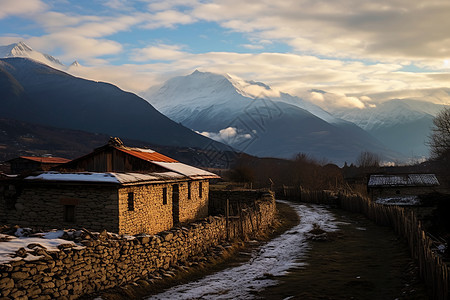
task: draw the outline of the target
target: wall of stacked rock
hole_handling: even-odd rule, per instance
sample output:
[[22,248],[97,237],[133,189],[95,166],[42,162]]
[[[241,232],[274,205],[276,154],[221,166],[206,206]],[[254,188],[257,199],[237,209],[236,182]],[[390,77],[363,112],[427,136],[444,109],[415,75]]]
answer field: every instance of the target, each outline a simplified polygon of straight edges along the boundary
[[244,237],[262,232],[272,223],[275,213],[275,201],[266,195],[265,199],[258,199],[253,205],[246,207],[239,218],[226,220],[225,216],[211,216],[201,221],[193,223],[154,235],[121,236],[105,232],[82,234],[76,240],[58,246],[59,251],[48,251],[36,243],[28,245],[26,249],[19,249],[14,257],[9,262],[0,264],[0,299],[11,299],[74,299],[83,295],[110,288],[120,285],[154,277],[154,274],[178,265],[184,265],[188,261],[198,257],[229,239]]

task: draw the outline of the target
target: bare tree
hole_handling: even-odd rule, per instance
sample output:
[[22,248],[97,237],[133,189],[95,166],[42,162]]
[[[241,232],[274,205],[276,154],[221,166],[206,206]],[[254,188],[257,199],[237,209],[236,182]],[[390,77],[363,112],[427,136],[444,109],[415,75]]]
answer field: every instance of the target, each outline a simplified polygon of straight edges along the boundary
[[433,158],[443,158],[447,157],[450,153],[450,108],[445,108],[437,114],[433,121],[434,127],[433,125],[432,131],[427,144],[430,148],[430,153]]
[[377,154],[367,151],[363,151],[365,152],[361,152],[356,161],[356,165],[363,168],[378,168],[380,165],[380,158]]

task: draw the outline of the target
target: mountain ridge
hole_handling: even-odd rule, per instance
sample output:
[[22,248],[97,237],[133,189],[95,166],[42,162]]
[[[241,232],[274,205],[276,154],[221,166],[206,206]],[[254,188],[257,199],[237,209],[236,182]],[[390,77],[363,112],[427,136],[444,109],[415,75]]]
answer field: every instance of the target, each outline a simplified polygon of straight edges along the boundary
[[0,117],[25,121],[54,127],[65,128],[112,135],[156,144],[202,148],[212,144],[220,149],[229,149],[229,147],[213,141],[190,130],[162,115],[146,101],[136,95],[122,90],[112,84],[92,81],[76,77],[38,62],[25,58],[7,58],[0,61],[0,86],[9,87],[9,90],[17,90],[19,85],[23,88],[23,92],[16,96],[12,93],[5,95],[0,91],[2,106]]
[[300,152],[304,152],[320,159],[325,157],[339,163],[346,161],[354,161],[360,152],[372,150],[383,154],[386,159],[395,159],[396,154],[388,149],[362,129],[354,124],[334,117],[320,108],[297,97],[271,89],[268,85],[246,81],[228,74],[222,75],[197,70],[186,76],[178,76],[168,80],[157,88],[153,87],[145,94],[145,98],[159,110],[172,119],[204,135],[226,143],[240,150],[253,155],[291,158]]

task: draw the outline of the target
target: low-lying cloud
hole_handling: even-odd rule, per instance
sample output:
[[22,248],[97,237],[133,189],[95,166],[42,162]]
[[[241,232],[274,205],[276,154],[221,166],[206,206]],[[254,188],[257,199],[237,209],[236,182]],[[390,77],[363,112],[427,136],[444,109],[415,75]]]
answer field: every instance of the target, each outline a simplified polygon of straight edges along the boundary
[[202,135],[217,141],[225,143],[232,146],[235,145],[239,144],[246,140],[252,139],[252,135],[247,133],[243,133],[238,129],[234,127],[228,127],[223,129],[222,129],[218,132],[196,132]]

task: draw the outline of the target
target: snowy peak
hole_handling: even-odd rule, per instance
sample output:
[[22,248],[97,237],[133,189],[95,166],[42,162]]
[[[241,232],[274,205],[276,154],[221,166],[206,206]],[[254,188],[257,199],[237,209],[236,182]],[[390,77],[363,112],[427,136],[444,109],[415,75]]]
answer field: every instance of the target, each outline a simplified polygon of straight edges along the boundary
[[60,68],[64,66],[59,60],[54,57],[50,55],[39,52],[34,50],[29,46],[23,42],[18,42],[20,43],[16,43],[4,46],[0,46],[0,58],[21,57],[32,59],[48,65],[53,67]]
[[31,47],[22,42],[19,42],[19,43],[8,45],[10,46],[5,46],[11,48],[10,52],[11,54],[11,56],[20,56],[27,52],[29,52],[33,51]]
[[[183,116],[175,116],[174,109],[184,114],[187,110],[192,111],[196,110],[200,111],[212,106],[217,105],[224,107],[230,111],[243,108],[240,104],[247,105],[252,101],[258,99],[267,99],[277,102],[282,102],[297,106],[330,123],[343,123],[344,121],[334,117],[327,112],[312,103],[279,91],[261,82],[251,81],[245,80],[234,75],[226,74],[225,75],[195,70],[194,72],[186,76],[178,76],[167,81],[162,86],[150,88],[143,95],[151,104],[170,117],[176,120],[184,120]],[[186,110],[181,110],[181,106],[185,106]]]
[[336,109],[334,112],[335,115],[343,119],[354,123],[366,130],[374,130],[383,127],[389,127],[409,123],[426,117],[432,119],[439,111],[443,109],[444,105],[436,104],[429,102],[406,99],[393,99],[376,105],[376,106],[363,109]]
[[82,65],[77,61],[76,60],[69,66],[72,67],[79,67]]

